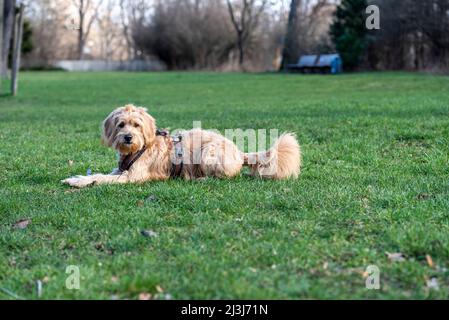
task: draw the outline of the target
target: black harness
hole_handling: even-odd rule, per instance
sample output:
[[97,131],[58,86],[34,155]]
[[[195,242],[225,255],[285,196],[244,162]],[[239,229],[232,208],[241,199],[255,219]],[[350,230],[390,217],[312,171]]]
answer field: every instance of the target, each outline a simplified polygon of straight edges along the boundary
[[[181,176],[182,171],[183,167],[183,163],[182,159],[183,157],[182,138],[182,134],[172,135],[171,137],[173,145],[175,149],[175,154],[176,158],[171,167],[170,173],[170,177],[175,178]],[[119,163],[119,168],[121,172],[129,170],[132,166],[143,154],[147,150],[146,146],[136,153],[127,155],[121,159]],[[169,134],[167,130],[156,129],[156,136],[161,136],[165,137]]]

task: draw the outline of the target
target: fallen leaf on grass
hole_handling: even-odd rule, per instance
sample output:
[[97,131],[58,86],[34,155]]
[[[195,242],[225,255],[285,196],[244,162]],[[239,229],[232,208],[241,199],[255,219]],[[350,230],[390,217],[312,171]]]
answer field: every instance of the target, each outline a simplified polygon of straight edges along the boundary
[[75,163],[74,162],[73,160],[68,160],[68,165],[71,166]]
[[163,293],[164,291],[162,287],[158,285],[156,285],[156,289],[159,293]]
[[431,256],[427,254],[426,256],[426,260],[429,266],[429,267],[434,268],[434,265],[433,260]]
[[388,258],[391,262],[402,262],[406,260],[402,253],[398,252],[399,253],[392,253],[386,252],[386,254]]
[[144,292],[142,293],[140,293],[138,299],[141,300],[150,300],[152,296],[151,294]]
[[141,235],[143,235],[145,237],[158,237],[158,234],[155,232],[151,230],[143,230],[141,231]]
[[23,229],[24,229],[28,226],[31,221],[31,219],[21,219],[15,222],[17,223],[14,224],[14,228]]
[[144,201],[142,200],[138,200],[136,203],[137,206],[139,207],[143,207],[144,205]]

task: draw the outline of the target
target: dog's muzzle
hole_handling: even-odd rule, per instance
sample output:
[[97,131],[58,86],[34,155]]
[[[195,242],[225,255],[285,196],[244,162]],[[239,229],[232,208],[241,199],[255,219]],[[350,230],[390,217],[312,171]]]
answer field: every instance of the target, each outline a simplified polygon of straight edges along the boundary
[[126,134],[128,135],[124,135],[123,138],[125,143],[127,144],[131,144],[132,142],[132,138],[133,138],[131,134]]

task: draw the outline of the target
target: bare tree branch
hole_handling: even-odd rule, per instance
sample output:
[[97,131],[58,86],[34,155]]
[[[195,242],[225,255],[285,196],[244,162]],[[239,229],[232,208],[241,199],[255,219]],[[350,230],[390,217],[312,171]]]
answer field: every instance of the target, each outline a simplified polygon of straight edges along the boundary
[[[87,39],[89,35],[93,24],[98,18],[98,11],[104,0],[99,0],[98,3],[94,8],[90,9],[92,6],[92,0],[71,0],[77,8],[79,21],[78,38],[78,58],[81,59],[83,58],[85,44]],[[90,10],[92,13],[86,24],[85,21],[87,15]]]
[[246,45],[252,34],[257,27],[259,22],[259,18],[263,12],[267,4],[267,0],[263,0],[259,7],[256,11],[256,0],[241,0],[240,13],[240,18],[238,23],[235,15],[236,8],[232,6],[231,1],[227,0],[228,11],[237,36],[236,41],[236,46],[239,52],[239,64],[242,69],[243,66],[245,50]]

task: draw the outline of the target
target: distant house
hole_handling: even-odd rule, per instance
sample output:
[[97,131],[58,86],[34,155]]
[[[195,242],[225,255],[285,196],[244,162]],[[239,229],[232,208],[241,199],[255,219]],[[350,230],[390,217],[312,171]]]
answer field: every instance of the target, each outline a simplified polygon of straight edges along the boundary
[[294,71],[298,71],[302,73],[324,73],[337,74],[342,72],[342,62],[341,58],[339,54],[327,54],[323,55],[305,55],[301,56],[296,64],[292,64],[288,65],[288,69]]

